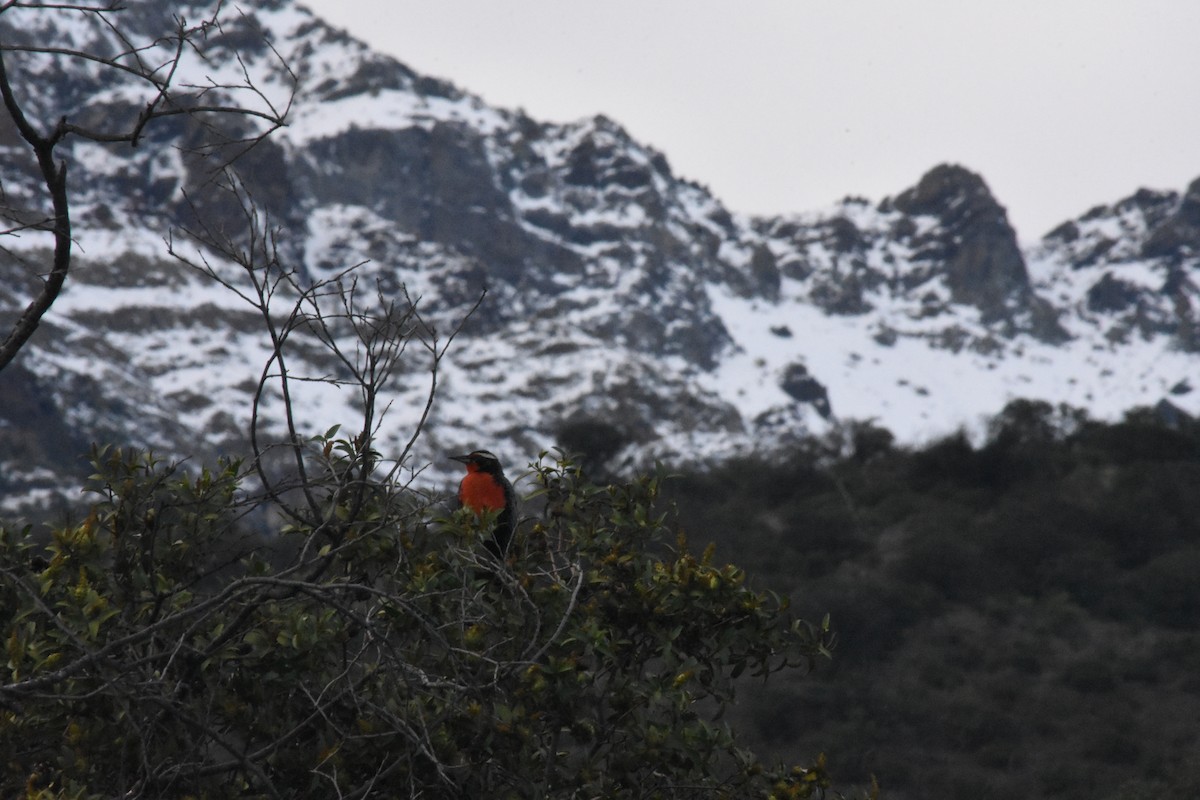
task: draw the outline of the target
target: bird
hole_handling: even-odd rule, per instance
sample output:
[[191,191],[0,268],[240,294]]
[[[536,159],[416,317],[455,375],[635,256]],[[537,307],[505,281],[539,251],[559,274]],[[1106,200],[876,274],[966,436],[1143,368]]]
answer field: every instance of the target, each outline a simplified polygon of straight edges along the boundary
[[500,460],[488,450],[476,450],[464,455],[453,455],[448,457],[465,465],[467,472],[459,484],[457,497],[462,506],[469,508],[478,516],[486,512],[497,512],[491,538],[485,542],[485,547],[499,559],[504,559],[513,535],[515,512],[515,494],[511,483],[504,475]]

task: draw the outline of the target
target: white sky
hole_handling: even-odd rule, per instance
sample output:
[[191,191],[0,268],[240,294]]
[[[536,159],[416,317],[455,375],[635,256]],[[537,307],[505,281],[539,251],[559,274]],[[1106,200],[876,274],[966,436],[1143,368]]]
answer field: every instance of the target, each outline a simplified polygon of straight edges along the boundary
[[300,0],[320,16],[423,74],[444,78],[498,106],[523,109],[537,120],[562,122],[602,113],[624,125],[635,138],[665,152],[676,174],[704,183],[734,212],[777,214],[818,209],[849,194],[878,200],[912,186],[934,164],[954,161],[982,174],[1026,242],[1097,204],[1115,201],[1142,187],[1182,190],[1200,171],[1200,0],[1191,0],[615,0]]

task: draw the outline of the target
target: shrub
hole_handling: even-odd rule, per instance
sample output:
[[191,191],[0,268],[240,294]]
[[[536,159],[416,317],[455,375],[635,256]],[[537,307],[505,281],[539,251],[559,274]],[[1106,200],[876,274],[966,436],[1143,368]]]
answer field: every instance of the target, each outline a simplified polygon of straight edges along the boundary
[[[719,714],[732,700],[734,677],[802,666],[827,652],[829,629],[790,618],[783,599],[746,588],[742,570],[691,554],[652,508],[658,477],[605,487],[585,485],[568,465],[558,463],[534,469],[546,512],[523,530],[506,564],[481,547],[480,523],[467,513],[432,521],[425,505],[381,485],[359,495],[330,491],[324,498],[339,509],[317,528],[296,521],[278,536],[245,533],[239,522],[256,503],[235,463],[189,475],[143,454],[99,452],[94,488],[101,495],[82,524],[55,529],[50,543],[37,544],[27,530],[0,532],[0,629],[7,645],[0,745],[7,766],[0,784],[3,796],[144,797],[174,796],[673,797],[809,797],[829,783],[819,760],[805,768],[768,768],[738,746]],[[318,452],[357,458],[353,442],[318,442]]]

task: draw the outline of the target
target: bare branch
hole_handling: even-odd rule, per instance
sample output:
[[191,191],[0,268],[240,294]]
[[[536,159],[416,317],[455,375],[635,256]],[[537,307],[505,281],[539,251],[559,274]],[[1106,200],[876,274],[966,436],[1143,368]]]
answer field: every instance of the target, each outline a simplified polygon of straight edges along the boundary
[[67,193],[67,171],[65,162],[56,165],[54,154],[55,143],[39,134],[27,118],[13,91],[3,56],[0,53],[0,96],[21,137],[27,142],[34,153],[42,180],[49,193],[53,209],[53,231],[55,243],[51,269],[44,279],[41,289],[14,324],[9,334],[0,345],[0,371],[8,364],[34,333],[43,317],[60,293],[70,267],[72,246],[70,210]]
[[[292,96],[281,107],[256,85],[245,63],[239,58],[243,81],[235,84],[181,85],[179,94],[174,91],[184,55],[196,47],[194,40],[218,25],[221,6],[218,2],[211,17],[191,26],[176,16],[174,32],[142,46],[135,46],[117,25],[114,15],[125,8],[120,3],[25,2],[10,0],[0,5],[0,15],[29,9],[97,17],[124,49],[113,56],[75,47],[48,44],[0,42],[0,91],[5,109],[35,160],[40,183],[49,197],[52,213],[47,229],[55,235],[52,263],[44,273],[40,287],[0,345],[0,371],[12,360],[32,335],[63,289],[72,262],[72,224],[66,165],[56,157],[56,147],[71,136],[101,143],[127,143],[136,148],[147,126],[157,120],[184,115],[196,119],[242,119],[264,128],[253,133],[219,134],[210,149],[223,148],[226,153],[218,170],[233,163],[282,124],[291,106]],[[8,68],[7,57],[16,54],[40,55],[90,63],[144,85],[151,94],[134,120],[120,127],[102,128],[73,122],[65,114],[42,129],[29,116]],[[263,108],[226,101],[213,93],[248,92]],[[43,228],[18,220],[18,225],[0,233],[9,236],[19,231]],[[167,48],[159,61],[148,64],[144,55]],[[285,63],[284,68],[295,84],[295,75]]]

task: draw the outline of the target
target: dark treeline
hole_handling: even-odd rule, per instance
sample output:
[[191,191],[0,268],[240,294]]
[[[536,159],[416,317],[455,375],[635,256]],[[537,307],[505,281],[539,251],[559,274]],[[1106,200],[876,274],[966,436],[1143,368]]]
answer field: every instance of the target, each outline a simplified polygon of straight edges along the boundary
[[716,540],[718,559],[734,560],[766,587],[791,595],[797,612],[810,619],[829,612],[839,637],[834,659],[808,678],[745,687],[739,709],[762,746],[782,755],[824,749],[845,782],[876,775],[887,798],[1171,800],[1200,797],[1200,443],[1200,424],[1137,411],[1116,425],[1087,420],[1081,412],[1020,400],[997,416],[981,446],[958,434],[918,449],[899,448],[885,430],[861,426],[836,447],[807,446],[783,461],[744,460],[668,482],[683,527],[694,542]]

